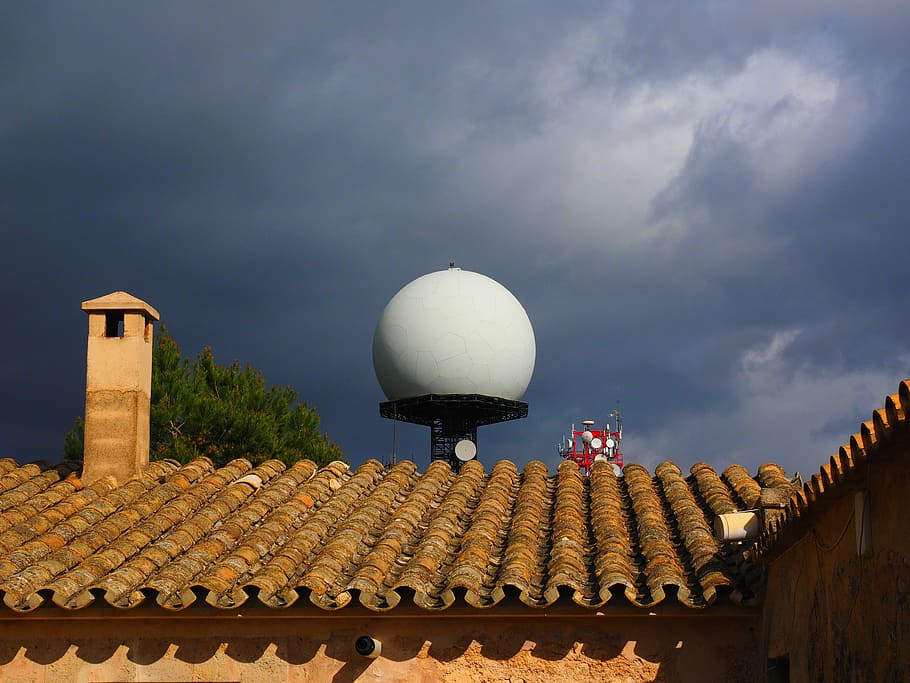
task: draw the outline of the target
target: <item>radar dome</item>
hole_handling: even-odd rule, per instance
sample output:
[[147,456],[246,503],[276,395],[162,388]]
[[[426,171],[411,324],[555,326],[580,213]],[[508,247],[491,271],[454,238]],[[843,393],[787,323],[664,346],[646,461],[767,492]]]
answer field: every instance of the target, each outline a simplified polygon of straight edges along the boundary
[[374,334],[372,350],[374,369],[381,388],[390,401],[428,394],[479,394],[518,401],[526,391],[534,369],[536,350],[534,334],[527,314],[517,299],[501,284],[481,274],[451,267],[446,270],[430,273],[407,284],[389,301],[379,320]]

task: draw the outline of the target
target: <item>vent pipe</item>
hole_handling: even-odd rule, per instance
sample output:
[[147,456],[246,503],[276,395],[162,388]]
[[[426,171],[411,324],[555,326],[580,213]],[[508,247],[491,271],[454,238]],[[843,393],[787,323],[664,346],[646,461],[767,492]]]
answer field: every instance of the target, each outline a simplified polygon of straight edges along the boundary
[[720,542],[741,541],[758,538],[762,528],[759,512],[756,510],[721,514],[715,518],[714,525],[715,536]]

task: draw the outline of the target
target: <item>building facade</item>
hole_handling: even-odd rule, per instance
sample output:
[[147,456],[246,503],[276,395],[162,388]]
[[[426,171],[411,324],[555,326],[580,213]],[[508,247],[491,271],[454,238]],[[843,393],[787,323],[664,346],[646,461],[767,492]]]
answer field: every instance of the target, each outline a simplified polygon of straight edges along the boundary
[[756,550],[757,558],[767,567],[767,583],[763,605],[762,648],[770,673],[769,680],[815,681],[897,681],[910,679],[910,544],[903,506],[910,498],[910,432],[906,415],[910,404],[910,383],[903,381],[897,393],[886,398],[885,404],[791,500],[786,516],[779,525],[773,525]]

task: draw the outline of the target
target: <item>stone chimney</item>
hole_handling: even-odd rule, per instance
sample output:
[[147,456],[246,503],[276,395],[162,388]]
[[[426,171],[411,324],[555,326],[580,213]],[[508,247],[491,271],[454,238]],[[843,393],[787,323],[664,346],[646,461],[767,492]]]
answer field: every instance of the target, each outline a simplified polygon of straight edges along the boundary
[[105,296],[82,302],[82,308],[89,315],[87,357],[83,481],[88,484],[106,476],[113,476],[120,485],[139,472],[149,461],[149,432],[152,359],[153,322],[159,320],[159,313],[147,303],[121,290]]

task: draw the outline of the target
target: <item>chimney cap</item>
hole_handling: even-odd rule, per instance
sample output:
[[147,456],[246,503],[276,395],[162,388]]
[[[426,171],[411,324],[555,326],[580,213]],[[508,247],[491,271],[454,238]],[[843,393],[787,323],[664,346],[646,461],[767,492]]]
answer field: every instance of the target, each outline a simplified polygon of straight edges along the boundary
[[160,320],[160,315],[156,309],[149,304],[123,291],[117,291],[104,296],[82,302],[81,307],[86,312],[115,310],[122,311],[141,312],[147,317],[155,321]]

